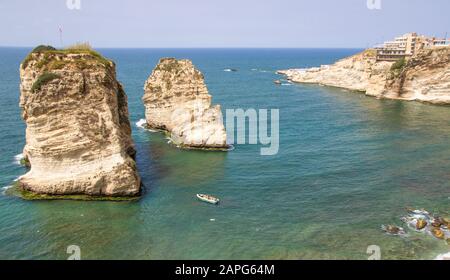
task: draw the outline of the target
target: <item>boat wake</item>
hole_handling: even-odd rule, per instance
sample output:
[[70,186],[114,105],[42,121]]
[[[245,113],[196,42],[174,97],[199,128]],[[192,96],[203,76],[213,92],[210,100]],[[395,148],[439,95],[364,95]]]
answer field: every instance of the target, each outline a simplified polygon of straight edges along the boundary
[[273,71],[258,69],[254,68],[250,70],[253,71],[261,73],[273,73]]

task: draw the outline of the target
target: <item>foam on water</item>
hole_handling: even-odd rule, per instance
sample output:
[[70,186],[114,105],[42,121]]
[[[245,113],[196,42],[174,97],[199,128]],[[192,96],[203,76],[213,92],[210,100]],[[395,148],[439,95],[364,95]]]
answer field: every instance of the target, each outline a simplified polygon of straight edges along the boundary
[[235,150],[235,146],[233,145],[229,145],[229,149],[228,147],[227,151],[234,151]]
[[14,163],[18,165],[21,165],[21,161],[24,157],[22,153],[21,154],[15,155],[14,158]]
[[273,71],[264,70],[256,68],[252,68],[254,69],[251,69],[251,71],[256,71],[260,73],[273,73]]
[[7,190],[13,187],[14,186],[4,186],[6,187],[2,187],[2,195],[6,195]]
[[144,119],[140,119],[137,123],[136,121],[136,126],[139,128],[146,129],[145,125],[147,124],[146,120]]
[[449,253],[439,255],[434,259],[437,260],[450,260],[450,251]]

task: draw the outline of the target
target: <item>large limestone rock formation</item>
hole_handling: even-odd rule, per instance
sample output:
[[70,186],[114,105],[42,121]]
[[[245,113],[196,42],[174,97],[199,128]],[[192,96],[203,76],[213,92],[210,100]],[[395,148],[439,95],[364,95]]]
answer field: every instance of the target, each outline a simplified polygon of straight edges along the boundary
[[226,137],[226,132],[223,123],[223,119],[220,106],[211,106],[211,97],[208,93],[202,73],[194,67],[191,61],[187,60],[177,60],[173,58],[162,58],[147,81],[144,88],[145,92],[143,99],[146,111],[147,128],[163,130],[169,132],[173,141],[178,145],[190,148],[221,149],[227,148]]
[[375,50],[367,50],[359,54],[343,59],[332,65],[321,66],[320,68],[283,70],[277,72],[287,76],[291,81],[301,83],[313,83],[349,89],[364,92],[368,95],[382,98],[423,101],[438,104],[450,104],[450,47],[423,49],[414,57],[410,59],[403,65],[399,68],[395,68],[394,63],[390,62],[376,61]]
[[24,149],[24,155],[31,168],[28,173],[21,177],[18,182],[21,189],[31,193],[49,195],[83,195],[109,197],[127,197],[140,195],[140,180],[134,159],[135,151],[131,137],[131,130],[128,116],[127,97],[120,83],[116,79],[115,64],[89,49],[59,51],[46,47],[39,47],[27,56],[20,68],[21,88],[20,104],[23,118],[26,123],[26,145]]

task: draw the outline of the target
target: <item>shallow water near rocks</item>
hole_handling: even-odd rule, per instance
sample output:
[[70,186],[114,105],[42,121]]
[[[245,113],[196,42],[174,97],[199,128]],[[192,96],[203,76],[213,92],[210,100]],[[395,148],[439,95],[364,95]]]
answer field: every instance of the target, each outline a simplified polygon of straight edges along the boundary
[[[354,92],[312,85],[277,86],[272,81],[283,78],[273,73],[278,69],[311,67],[329,63],[354,53],[359,50],[291,50],[153,49],[99,50],[117,63],[118,76],[129,98],[130,120],[136,145],[138,167],[145,186],[143,198],[137,202],[24,201],[15,197],[0,194],[0,259],[67,259],[67,246],[79,245],[83,259],[368,259],[367,246],[380,245],[382,259],[431,259],[450,250],[446,243],[427,235],[410,231],[407,237],[390,236],[382,233],[381,224],[392,224],[405,227],[399,219],[405,215],[405,207],[424,208],[431,212],[449,216],[450,178],[450,108],[411,102],[377,100]],[[221,104],[223,110],[241,108],[280,109],[280,148],[278,156],[260,157],[260,145],[237,145],[229,152],[184,151],[168,144],[164,135],[150,132],[135,125],[145,115],[142,100],[144,82],[160,58],[167,56],[192,59],[204,75],[214,102]],[[25,126],[20,117],[19,100],[19,64],[29,49],[0,48],[0,150],[0,187],[6,187],[27,171],[18,165],[16,155],[20,154],[24,145]],[[209,193],[222,199],[218,207],[197,201],[196,193]],[[236,72],[224,72],[234,68]]]

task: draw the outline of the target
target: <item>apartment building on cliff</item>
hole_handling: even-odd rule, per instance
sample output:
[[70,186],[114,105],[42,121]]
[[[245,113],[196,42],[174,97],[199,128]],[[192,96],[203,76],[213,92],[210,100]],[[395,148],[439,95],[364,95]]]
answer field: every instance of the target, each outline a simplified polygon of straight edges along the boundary
[[396,61],[403,58],[408,58],[413,56],[420,50],[426,48],[446,46],[450,46],[450,39],[444,39],[432,37],[427,37],[423,35],[419,35],[416,33],[408,33],[404,35],[396,38],[392,41],[388,41],[381,45],[376,47],[375,48],[377,52],[377,61]]
[[439,46],[450,46],[450,38],[446,39],[434,39],[433,44],[433,45],[438,47]]

